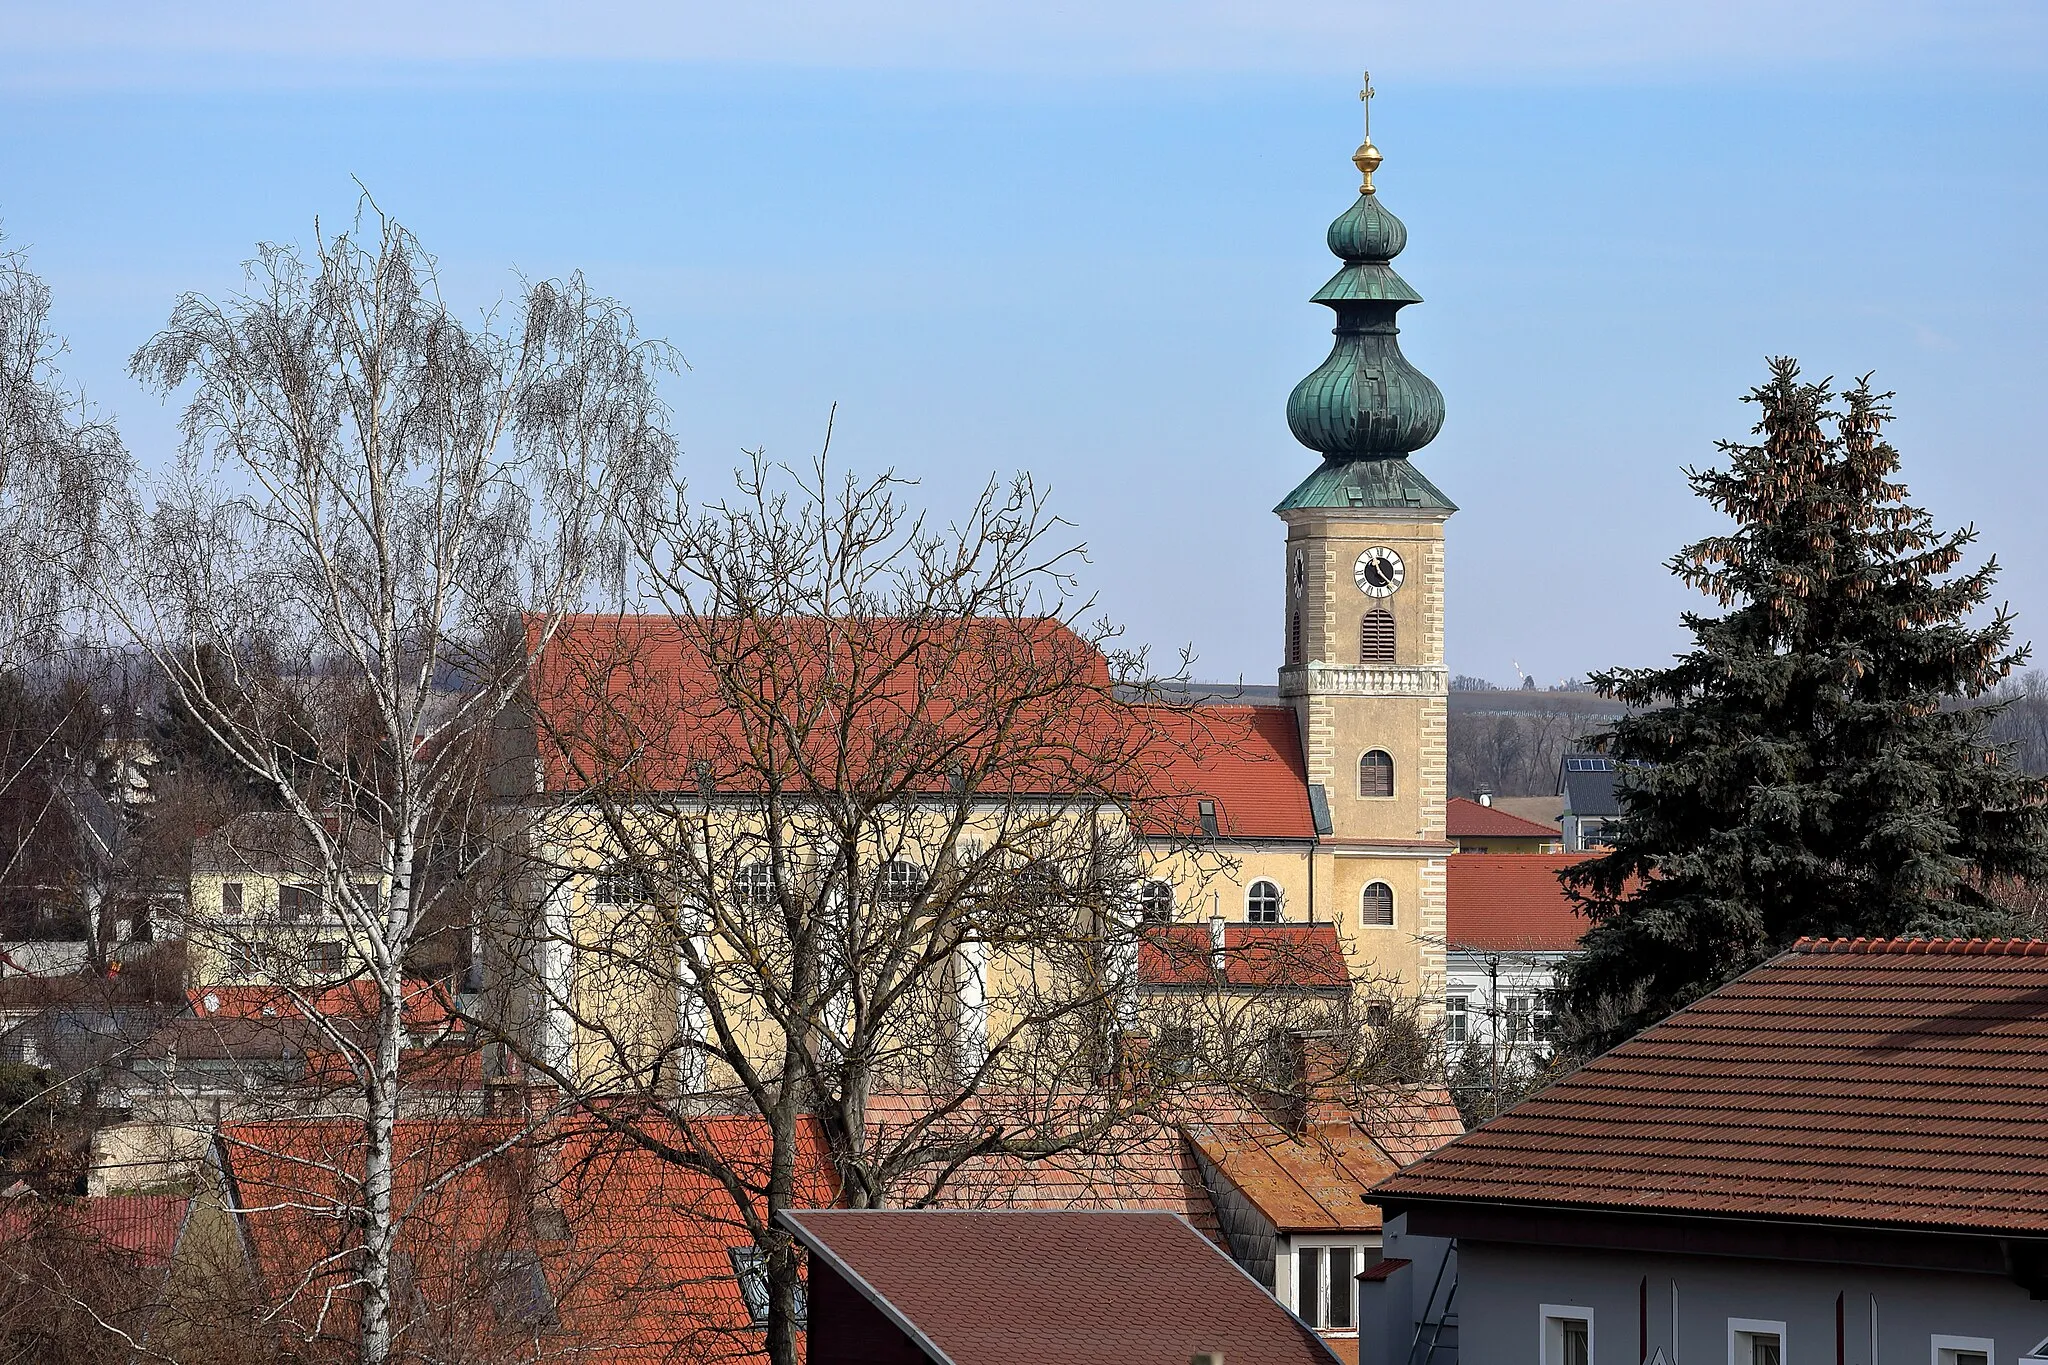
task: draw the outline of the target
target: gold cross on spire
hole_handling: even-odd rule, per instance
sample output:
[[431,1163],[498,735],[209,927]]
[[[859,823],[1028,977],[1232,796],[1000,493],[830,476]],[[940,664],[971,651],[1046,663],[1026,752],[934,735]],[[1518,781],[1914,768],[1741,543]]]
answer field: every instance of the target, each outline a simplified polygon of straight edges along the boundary
[[1360,96],[1364,112],[1364,138],[1352,159],[1362,176],[1360,192],[1369,195],[1373,193],[1372,174],[1383,162],[1382,155],[1372,142],[1370,134],[1370,103],[1376,92],[1371,84],[1369,71],[1364,74]]

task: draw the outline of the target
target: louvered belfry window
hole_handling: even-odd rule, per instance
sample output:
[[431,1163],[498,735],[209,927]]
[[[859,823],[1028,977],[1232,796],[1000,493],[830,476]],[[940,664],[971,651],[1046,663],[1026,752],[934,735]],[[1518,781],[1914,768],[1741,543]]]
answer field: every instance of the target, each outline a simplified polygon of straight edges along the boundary
[[1385,751],[1371,750],[1362,755],[1359,764],[1359,795],[1365,798],[1389,798],[1395,795],[1394,768],[1393,760]]
[[1392,614],[1383,608],[1376,608],[1363,615],[1360,633],[1360,663],[1365,664],[1391,664],[1395,662],[1396,638],[1395,623]]
[[1391,926],[1394,922],[1394,896],[1391,888],[1385,882],[1372,882],[1364,890],[1361,897],[1361,923],[1370,926]]
[[1302,625],[1300,612],[1296,610],[1291,617],[1289,648],[1289,663],[1298,665],[1302,660]]

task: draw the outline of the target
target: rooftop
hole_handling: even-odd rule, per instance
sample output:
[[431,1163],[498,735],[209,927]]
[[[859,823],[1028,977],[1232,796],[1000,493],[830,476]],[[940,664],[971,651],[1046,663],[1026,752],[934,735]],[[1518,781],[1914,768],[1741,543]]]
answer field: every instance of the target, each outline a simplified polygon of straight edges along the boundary
[[959,1365],[1184,1365],[1195,1352],[1221,1352],[1225,1360],[1273,1365],[1327,1365],[1333,1358],[1315,1335],[1183,1219],[1165,1212],[894,1210],[785,1211],[780,1218],[810,1251],[814,1266],[825,1265],[905,1334],[929,1359]]
[[2048,941],[1808,940],[1679,1012],[1541,1093],[1378,1186],[1374,1194],[1390,1213],[1403,1207],[1477,1204],[1684,1214],[1964,1232],[2048,1234],[2048,1133],[2039,1120],[2048,1100]]
[[1565,951],[1575,949],[1590,923],[1576,911],[1558,879],[1563,870],[1587,860],[1587,854],[1468,854],[1459,854],[1446,861],[1446,937],[1451,950],[1514,951]]
[[1298,1134],[1272,1125],[1245,1124],[1191,1129],[1188,1135],[1206,1164],[1230,1183],[1280,1232],[1351,1232],[1380,1228],[1380,1210],[1363,1198],[1368,1188],[1399,1168],[1396,1162],[1356,1122],[1314,1123]]
[[1210,923],[1193,922],[1158,926],[1147,930],[1139,948],[1137,975],[1142,986],[1211,987],[1220,984],[1236,989],[1348,990],[1350,974],[1333,924],[1223,924],[1222,971],[1217,971],[1216,948]]
[[1453,839],[1485,837],[1555,840],[1558,836],[1557,828],[1527,819],[1497,805],[1490,805],[1466,798],[1453,797],[1446,804],[1447,835]]

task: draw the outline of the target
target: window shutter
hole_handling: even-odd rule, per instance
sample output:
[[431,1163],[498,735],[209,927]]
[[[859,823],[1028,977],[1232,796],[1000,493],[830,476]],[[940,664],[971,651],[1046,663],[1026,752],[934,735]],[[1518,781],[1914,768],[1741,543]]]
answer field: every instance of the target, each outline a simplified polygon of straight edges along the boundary
[[1394,922],[1394,897],[1390,886],[1382,882],[1372,882],[1364,890],[1361,897],[1361,923],[1370,926],[1391,926]]
[[1360,663],[1365,664],[1393,664],[1396,656],[1396,635],[1394,617],[1384,608],[1375,608],[1365,614],[1361,621],[1360,638]]
[[1395,795],[1394,767],[1392,759],[1385,751],[1373,750],[1362,755],[1359,764],[1359,795],[1365,798],[1389,798]]

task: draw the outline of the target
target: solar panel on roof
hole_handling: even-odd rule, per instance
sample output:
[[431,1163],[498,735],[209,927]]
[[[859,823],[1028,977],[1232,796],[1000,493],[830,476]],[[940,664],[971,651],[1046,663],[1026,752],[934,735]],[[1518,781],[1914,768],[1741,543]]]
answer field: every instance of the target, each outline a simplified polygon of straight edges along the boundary
[[1565,761],[1565,771],[1610,772],[1614,770],[1613,759],[1602,757],[1568,757]]

